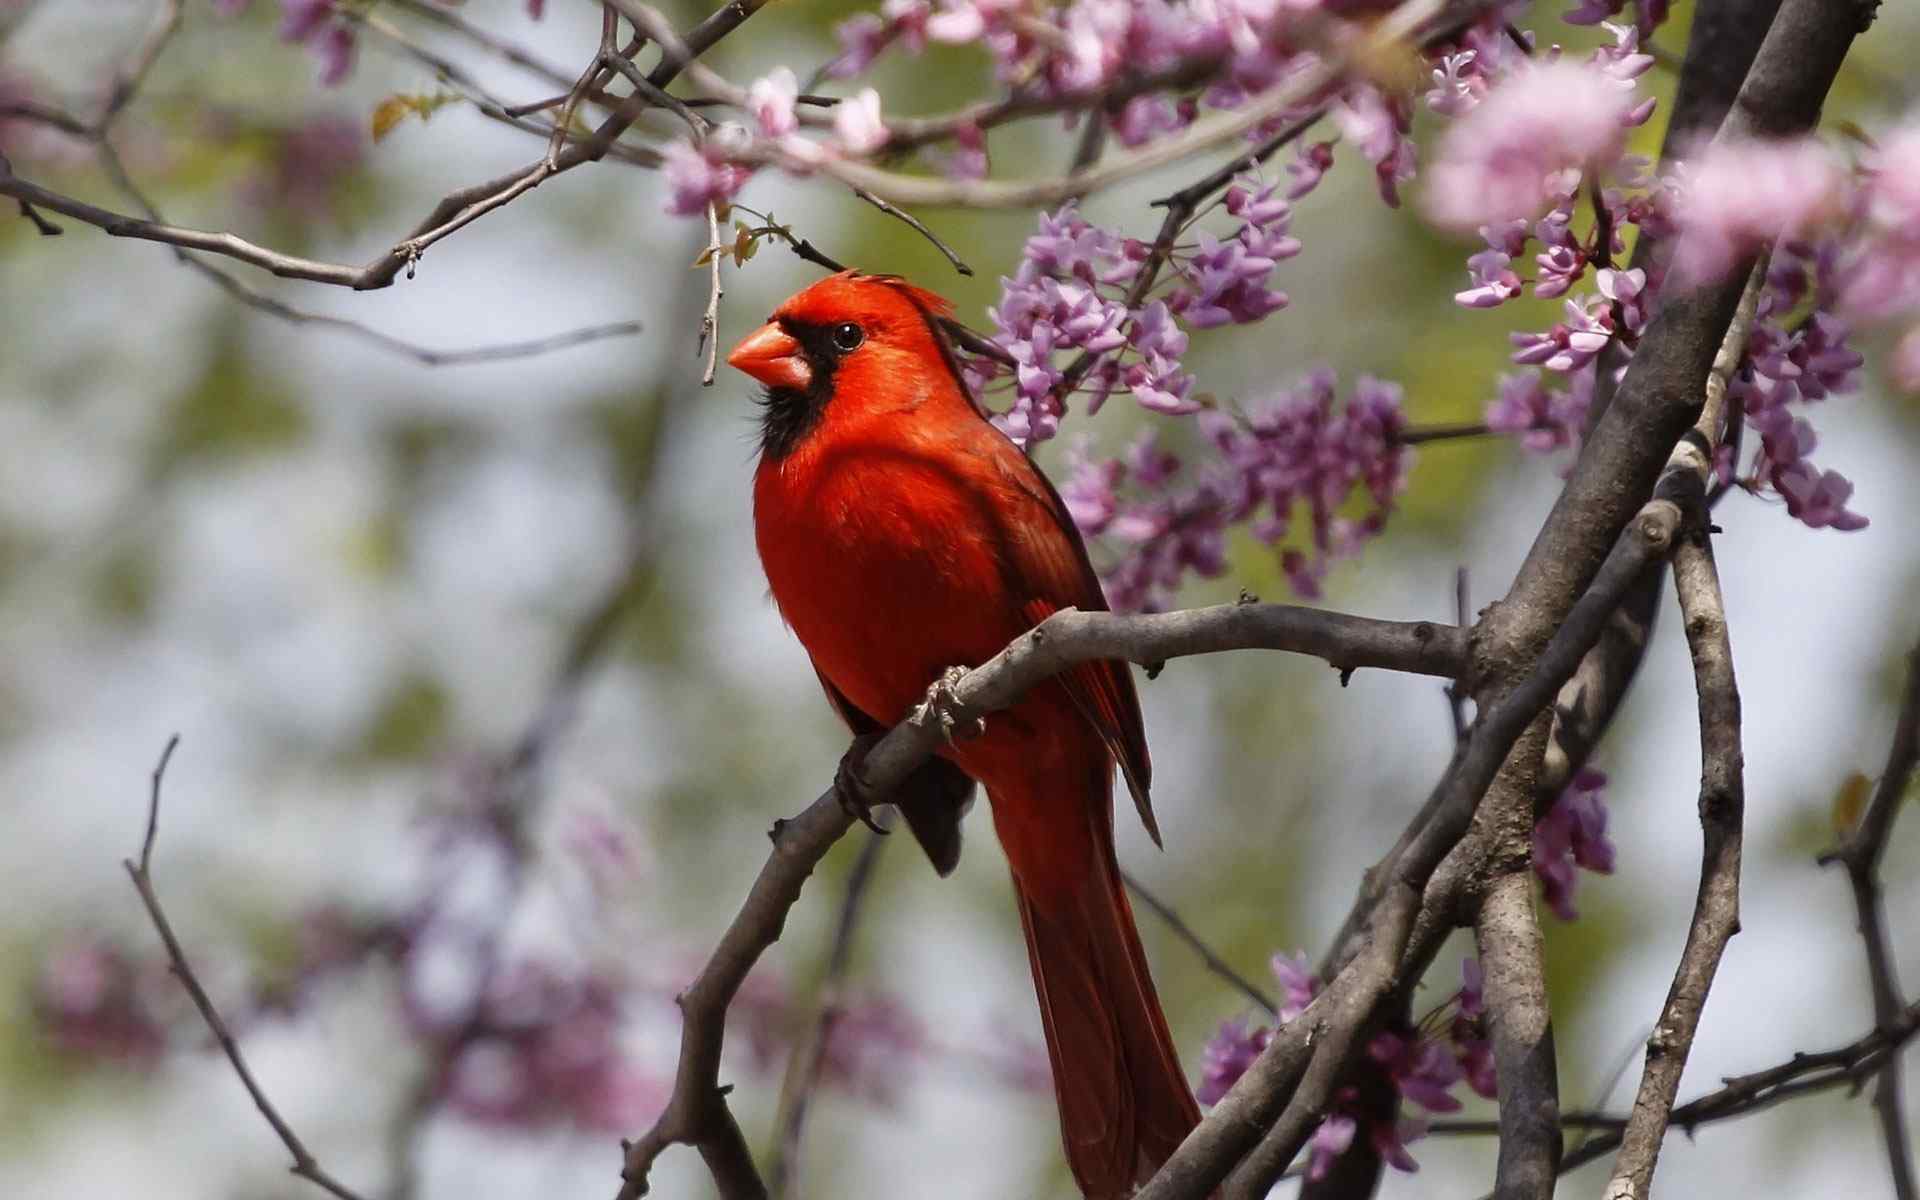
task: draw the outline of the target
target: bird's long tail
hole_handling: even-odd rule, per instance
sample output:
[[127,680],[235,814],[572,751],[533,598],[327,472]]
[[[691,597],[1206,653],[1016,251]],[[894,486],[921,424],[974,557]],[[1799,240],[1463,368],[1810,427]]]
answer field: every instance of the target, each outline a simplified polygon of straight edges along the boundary
[[1125,1197],[1155,1172],[1199,1121],[1199,1111],[1180,1065],[1148,969],[1114,854],[1110,800],[1103,780],[1099,803],[1090,806],[1091,868],[1072,872],[1077,878],[1022,879],[1018,854],[1015,858],[1015,887],[1054,1078],[1066,1155],[1074,1177],[1088,1200]]

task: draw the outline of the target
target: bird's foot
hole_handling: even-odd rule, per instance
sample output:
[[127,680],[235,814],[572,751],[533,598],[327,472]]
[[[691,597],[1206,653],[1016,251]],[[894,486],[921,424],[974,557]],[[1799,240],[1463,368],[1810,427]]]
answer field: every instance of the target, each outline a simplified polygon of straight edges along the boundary
[[928,689],[925,700],[914,716],[918,723],[936,722],[948,745],[982,735],[986,727],[984,717],[969,712],[957,693],[957,685],[971,672],[966,668],[955,666],[947,669]]
[[879,824],[873,817],[873,806],[864,777],[864,766],[867,756],[884,735],[880,734],[857,735],[837,767],[834,783],[835,796],[843,810],[877,834],[885,835],[891,832]]

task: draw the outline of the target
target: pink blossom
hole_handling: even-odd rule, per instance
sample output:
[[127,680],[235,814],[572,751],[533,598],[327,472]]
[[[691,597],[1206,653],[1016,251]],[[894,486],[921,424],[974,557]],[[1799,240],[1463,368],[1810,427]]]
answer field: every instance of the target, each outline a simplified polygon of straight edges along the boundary
[[742,188],[751,174],[750,169],[726,160],[711,140],[698,147],[683,139],[668,143],[662,150],[663,174],[670,190],[665,210],[674,215],[687,216],[704,213],[709,203],[726,204]]
[[1853,491],[1853,484],[1836,470],[1820,472],[1803,460],[1792,464],[1774,476],[1775,485],[1787,503],[1789,514],[1812,528],[1832,528],[1846,533],[1867,527],[1869,519],[1847,509],[1846,504]]
[[1223,1023],[1203,1049],[1200,1081],[1195,1090],[1196,1099],[1206,1105],[1217,1104],[1252,1064],[1271,1039],[1273,1030],[1264,1027],[1250,1030],[1243,1019]]
[[1536,874],[1540,877],[1548,906],[1562,920],[1575,920],[1578,914],[1573,902],[1577,867],[1604,874],[1613,872],[1616,851],[1606,835],[1607,815],[1604,794],[1607,779],[1604,773],[1592,768],[1582,768],[1535,827],[1532,858]]
[[842,148],[852,155],[867,155],[884,145],[890,135],[881,116],[881,101],[876,89],[866,87],[850,98],[841,101],[834,109],[834,127]]
[[1901,313],[1920,311],[1920,119],[1885,136],[1870,158],[1860,206],[1864,222],[1859,245],[1845,266],[1840,284],[1840,305],[1851,316],[1882,320]]
[[842,52],[829,66],[828,73],[835,78],[849,78],[863,73],[894,38],[895,34],[876,13],[860,13],[841,23],[835,31]]
[[1897,344],[1889,361],[1889,372],[1897,387],[1910,391],[1920,391],[1920,326],[1916,326],[1905,334]]
[[1283,997],[1278,1017],[1283,1023],[1294,1019],[1303,1013],[1323,986],[1311,969],[1303,951],[1296,951],[1293,955],[1275,954],[1270,961],[1270,968],[1283,989]]
[[1606,346],[1614,334],[1612,314],[1605,299],[1599,295],[1564,301],[1566,320],[1541,333],[1513,333],[1508,336],[1517,350],[1510,356],[1513,362],[1524,365],[1541,365],[1554,372],[1571,373],[1587,366]]
[[1342,1113],[1336,1113],[1324,1118],[1309,1141],[1309,1161],[1307,1176],[1308,1181],[1317,1181],[1325,1177],[1334,1162],[1350,1148],[1358,1128],[1357,1119]]
[[1521,293],[1522,282],[1517,274],[1511,270],[1511,256],[1490,247],[1470,257],[1466,263],[1475,287],[1455,293],[1456,304],[1470,308],[1486,308],[1495,307]]
[[1478,54],[1471,49],[1456,53],[1445,54],[1431,73],[1433,87],[1425,93],[1424,100],[1434,112],[1451,117],[1461,116],[1472,109],[1487,92],[1487,81],[1477,68]]
[[1331,114],[1347,138],[1355,143],[1363,156],[1374,165],[1377,185],[1383,200],[1390,206],[1398,207],[1399,202],[1398,187],[1415,176],[1414,146],[1408,136],[1411,126],[1410,115],[1404,102],[1376,88],[1363,86],[1354,89],[1340,99],[1331,110]]
[[1436,162],[1430,170],[1425,206],[1430,217],[1441,226],[1463,231],[1540,213],[1552,198],[1556,173],[1571,169],[1607,170],[1617,162],[1623,149],[1632,96],[1599,70],[1562,60],[1521,70],[1491,89],[1482,102],[1453,124],[1442,137]]
[[1693,284],[1724,277],[1746,256],[1783,237],[1802,236],[1841,210],[1847,182],[1841,163],[1821,142],[1811,137],[1778,141],[1709,145],[1695,160],[1685,165],[1674,212],[1681,235],[1671,268],[1678,279]]
[[748,91],[748,107],[764,136],[780,139],[798,128],[795,106],[798,93],[798,81],[791,67],[779,66],[751,84]]
[[79,938],[54,947],[41,964],[33,990],[33,1008],[40,1029],[52,1044],[71,1053],[135,1064],[151,1062],[165,1047],[165,1033],[153,1014],[141,967],[119,949],[97,939]]
[[1376,1035],[1367,1048],[1368,1056],[1386,1071],[1401,1097],[1434,1112],[1452,1112],[1461,1109],[1461,1103],[1449,1090],[1463,1077],[1458,1061],[1448,1043],[1436,1038],[1408,1037],[1389,1031]]

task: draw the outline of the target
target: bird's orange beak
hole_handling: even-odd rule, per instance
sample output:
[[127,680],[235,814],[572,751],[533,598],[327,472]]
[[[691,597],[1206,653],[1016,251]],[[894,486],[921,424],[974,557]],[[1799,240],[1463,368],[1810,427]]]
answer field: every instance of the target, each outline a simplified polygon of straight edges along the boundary
[[769,387],[804,391],[811,383],[811,370],[799,342],[781,328],[777,322],[769,322],[740,342],[728,355],[727,364],[753,377]]

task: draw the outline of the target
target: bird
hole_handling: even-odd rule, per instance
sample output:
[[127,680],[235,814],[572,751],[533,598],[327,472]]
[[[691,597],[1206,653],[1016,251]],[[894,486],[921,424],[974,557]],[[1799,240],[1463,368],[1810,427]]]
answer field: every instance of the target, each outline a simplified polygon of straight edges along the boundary
[[[727,362],[763,385],[752,499],[755,541],[778,612],[805,648],[831,705],[866,744],[907,716],[948,670],[978,666],[1061,608],[1108,608],[1086,549],[1057,491],[1024,451],[995,426],[966,383],[942,323],[952,312],[949,302],[896,276],[842,271],[798,291],[730,352]],[[1091,660],[1035,687],[1009,709],[986,716],[982,730],[943,747],[889,797],[941,876],[960,858],[960,822],[980,784],[1009,865],[1051,1065],[1066,1163],[1087,1200],[1127,1197],[1159,1168],[1200,1120],[1148,968],[1115,854],[1113,780],[1116,763],[1154,843],[1161,841],[1150,800],[1151,765],[1138,698],[1126,663]]]

